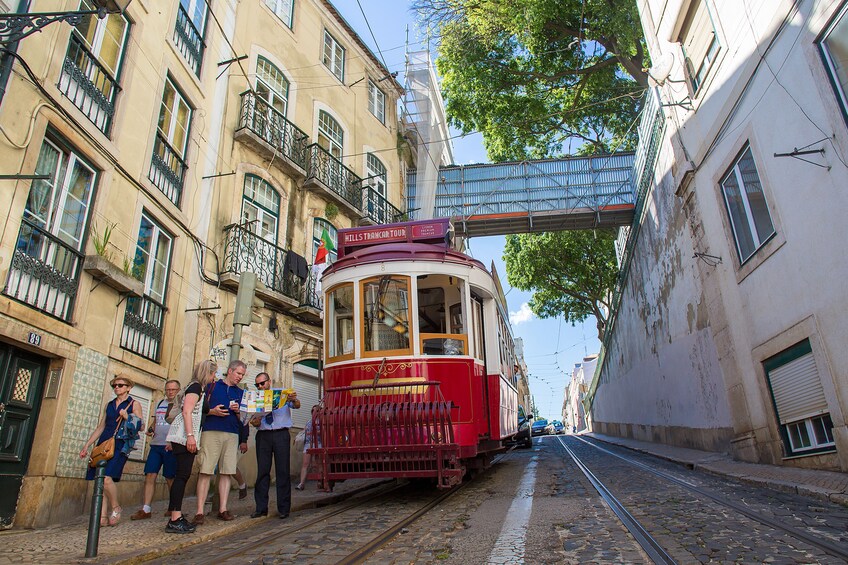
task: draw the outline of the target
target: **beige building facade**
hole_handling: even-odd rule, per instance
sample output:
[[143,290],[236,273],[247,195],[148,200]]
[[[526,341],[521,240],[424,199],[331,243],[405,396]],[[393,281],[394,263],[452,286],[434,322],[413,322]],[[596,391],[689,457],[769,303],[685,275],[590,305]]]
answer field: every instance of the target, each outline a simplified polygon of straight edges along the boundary
[[[254,271],[263,283],[261,321],[244,328],[242,356],[252,375],[266,369],[278,386],[297,388],[307,408],[319,400],[319,362],[322,343],[318,273],[312,264],[322,236],[333,242],[337,228],[394,222],[402,217],[404,166],[399,157],[397,104],[403,89],[329,2],[318,0],[132,0],[125,14],[86,18],[76,29],[58,22],[21,41],[0,65],[5,82],[0,111],[2,175],[17,175],[0,194],[5,217],[0,238],[0,407],[0,484],[0,527],[38,527],[87,512],[91,489],[79,452],[112,395],[107,383],[114,374],[127,374],[136,384],[132,391],[148,416],[169,377],[188,382],[193,364],[212,355],[225,367],[233,331],[232,315],[241,272]],[[122,505],[139,504],[145,447],[137,444],[119,484]],[[32,0],[30,12],[90,10],[87,0]],[[251,450],[242,460],[249,480],[256,460]],[[297,414],[294,426],[304,425],[306,415]]]

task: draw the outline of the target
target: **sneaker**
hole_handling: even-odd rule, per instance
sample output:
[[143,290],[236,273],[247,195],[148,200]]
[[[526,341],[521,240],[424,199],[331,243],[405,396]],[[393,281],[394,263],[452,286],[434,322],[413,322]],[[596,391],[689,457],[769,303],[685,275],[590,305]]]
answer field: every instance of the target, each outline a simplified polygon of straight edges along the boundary
[[130,516],[130,519],[134,521],[139,520],[149,519],[153,516],[151,512],[146,512],[142,509],[140,509]]
[[242,500],[246,498],[248,494],[247,490],[247,486],[243,487],[245,488],[239,488],[239,500]]
[[173,533],[184,534],[191,533],[195,532],[196,528],[197,527],[190,523],[182,516],[176,521],[169,520],[166,526],[165,531],[169,533]]

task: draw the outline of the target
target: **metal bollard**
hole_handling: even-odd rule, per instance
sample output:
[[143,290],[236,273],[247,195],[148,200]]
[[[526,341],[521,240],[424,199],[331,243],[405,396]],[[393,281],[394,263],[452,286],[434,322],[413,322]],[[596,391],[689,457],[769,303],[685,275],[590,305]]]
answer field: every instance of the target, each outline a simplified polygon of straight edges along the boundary
[[94,485],[94,488],[89,523],[85,557],[96,557],[98,552],[100,528],[100,519],[103,502],[103,498],[105,478],[105,467],[109,461],[103,460],[97,463]]

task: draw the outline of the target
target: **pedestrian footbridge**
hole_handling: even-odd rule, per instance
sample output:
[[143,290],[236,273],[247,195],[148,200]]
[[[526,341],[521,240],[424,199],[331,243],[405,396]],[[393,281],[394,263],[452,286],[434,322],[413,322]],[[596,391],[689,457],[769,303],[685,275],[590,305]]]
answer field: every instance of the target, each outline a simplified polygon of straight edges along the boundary
[[[632,223],[638,195],[642,193],[653,174],[653,164],[661,134],[662,114],[658,98],[648,91],[639,128],[639,142],[636,152],[617,152],[605,155],[487,164],[439,167],[436,179],[420,183],[416,171],[409,172],[407,181],[410,217],[416,219],[435,217],[451,217],[457,234],[468,237],[576,229],[628,226]],[[435,180],[435,201],[432,194]]]

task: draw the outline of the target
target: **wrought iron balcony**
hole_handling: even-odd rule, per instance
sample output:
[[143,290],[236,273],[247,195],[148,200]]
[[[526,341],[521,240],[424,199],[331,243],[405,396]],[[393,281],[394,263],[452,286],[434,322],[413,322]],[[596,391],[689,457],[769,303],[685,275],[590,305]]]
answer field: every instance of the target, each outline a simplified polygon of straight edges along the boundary
[[311,276],[311,269],[304,262],[299,265],[294,260],[296,254],[272,243],[251,232],[242,225],[230,225],[225,228],[225,242],[222,274],[227,273],[237,275],[245,271],[256,273],[259,280],[270,290],[283,295],[294,302],[286,304],[280,299],[281,304],[296,307],[315,304],[317,299],[313,295],[315,286]]
[[241,106],[238,126],[235,132],[236,138],[250,143],[265,151],[274,158],[274,162],[284,170],[302,178],[306,176],[308,135],[289,121],[266,101],[258,96],[252,91],[247,91],[241,94]]
[[157,132],[148,178],[162,191],[169,200],[179,207],[180,203],[186,165],[182,158],[177,154],[160,132]]
[[83,256],[77,250],[28,220],[22,219],[16,246],[12,258],[4,294],[29,305],[49,315],[70,323],[77,293]]
[[199,78],[203,55],[205,47],[204,39],[201,33],[195,26],[181,2],[179,4],[174,36],[174,40],[181,53],[195,73]]
[[121,337],[121,347],[155,362],[159,362],[161,355],[161,347],[164,323],[165,307],[148,296],[141,297],[131,297],[127,299],[127,303]]
[[111,73],[89,50],[75,30],[71,35],[67,53],[57,87],[66,96],[105,134],[109,135],[115,110],[115,99],[120,87]]
[[362,219],[364,223],[369,223],[378,225],[392,223],[399,221],[404,213],[391,204],[386,198],[371,187],[367,187],[363,192],[363,210],[364,216]]
[[362,202],[361,178],[348,168],[339,160],[318,144],[310,144],[308,148],[309,160],[306,180],[303,188],[323,188],[328,196],[339,204],[347,208],[353,213],[361,214]]

